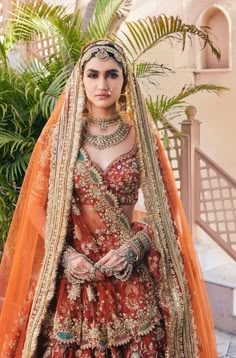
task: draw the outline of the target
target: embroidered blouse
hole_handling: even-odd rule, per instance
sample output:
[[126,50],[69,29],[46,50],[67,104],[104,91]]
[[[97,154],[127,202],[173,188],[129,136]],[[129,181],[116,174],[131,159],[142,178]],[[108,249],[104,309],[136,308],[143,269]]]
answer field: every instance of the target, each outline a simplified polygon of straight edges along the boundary
[[[139,174],[138,165],[136,157],[137,149],[135,145],[130,151],[121,155],[113,160],[104,171],[94,162],[90,159],[85,149],[82,148],[80,151],[80,157],[84,157],[86,161],[90,163],[91,168],[95,168],[102,177],[104,184],[106,184],[108,190],[112,192],[117,199],[120,205],[135,205],[138,199],[139,179]],[[82,204],[91,204],[90,199],[86,196],[86,192],[84,188],[79,189],[80,197],[83,197]]]

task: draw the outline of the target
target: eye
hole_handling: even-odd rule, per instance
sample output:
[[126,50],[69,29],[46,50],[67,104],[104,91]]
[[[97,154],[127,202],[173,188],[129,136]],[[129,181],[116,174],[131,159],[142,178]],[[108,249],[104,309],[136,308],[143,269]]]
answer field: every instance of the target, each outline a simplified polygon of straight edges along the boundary
[[92,78],[97,78],[97,74],[93,73],[89,73],[87,76],[87,77]]
[[108,74],[108,77],[111,78],[117,78],[118,76],[118,74],[113,72],[113,73]]

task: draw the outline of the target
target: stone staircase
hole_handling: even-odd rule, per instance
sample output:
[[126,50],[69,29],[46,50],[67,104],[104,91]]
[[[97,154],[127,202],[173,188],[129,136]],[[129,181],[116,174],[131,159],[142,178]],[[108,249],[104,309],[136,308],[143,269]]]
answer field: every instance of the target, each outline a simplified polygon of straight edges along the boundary
[[200,237],[201,237],[200,241],[195,244],[196,251],[200,262],[207,288],[216,328],[221,331],[236,335],[236,262],[225,253],[216,243],[201,232]]

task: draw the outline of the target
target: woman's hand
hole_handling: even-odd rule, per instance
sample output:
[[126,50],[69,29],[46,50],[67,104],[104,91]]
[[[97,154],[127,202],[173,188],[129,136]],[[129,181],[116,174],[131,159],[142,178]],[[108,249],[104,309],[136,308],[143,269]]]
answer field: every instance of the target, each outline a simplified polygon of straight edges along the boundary
[[106,275],[111,276],[117,273],[119,273],[125,270],[128,264],[127,258],[123,255],[122,256],[122,251],[123,250],[120,249],[116,250],[111,250],[101,259],[96,263],[95,262],[95,267]]
[[104,280],[104,275],[95,267],[94,263],[85,256],[79,253],[71,247],[65,251],[63,261],[65,269],[65,274],[68,279],[71,283],[80,283],[87,282]]
[[87,281],[95,280],[104,280],[104,275],[97,269],[96,268],[93,263],[90,262],[85,256],[81,255],[72,254],[71,256],[70,263],[72,270],[78,273],[80,273],[81,277],[82,278]]

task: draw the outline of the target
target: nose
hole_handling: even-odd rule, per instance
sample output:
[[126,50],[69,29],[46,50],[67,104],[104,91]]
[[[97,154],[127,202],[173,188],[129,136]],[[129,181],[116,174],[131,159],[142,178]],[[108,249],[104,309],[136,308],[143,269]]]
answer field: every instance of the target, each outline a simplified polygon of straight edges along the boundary
[[101,90],[105,90],[107,88],[108,84],[106,78],[102,77],[99,79],[98,85],[98,89]]

